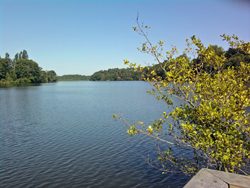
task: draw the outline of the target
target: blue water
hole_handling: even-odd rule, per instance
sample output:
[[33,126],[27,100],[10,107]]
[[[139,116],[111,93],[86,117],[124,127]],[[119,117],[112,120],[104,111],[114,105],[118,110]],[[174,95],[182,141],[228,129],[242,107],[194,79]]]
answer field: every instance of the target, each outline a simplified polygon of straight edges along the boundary
[[142,82],[60,82],[35,86],[0,89],[0,187],[8,188],[39,187],[102,187],[108,188],[125,187],[147,188],[162,187],[181,187],[190,179],[182,174],[171,174],[163,175],[157,170],[148,165],[145,161],[146,155],[154,151],[154,142],[140,136],[132,137],[127,135],[126,128],[123,124],[112,119],[112,114],[117,113],[131,120],[141,120],[149,122],[159,117],[166,108],[165,104],[161,103],[145,92],[151,87],[146,83]]

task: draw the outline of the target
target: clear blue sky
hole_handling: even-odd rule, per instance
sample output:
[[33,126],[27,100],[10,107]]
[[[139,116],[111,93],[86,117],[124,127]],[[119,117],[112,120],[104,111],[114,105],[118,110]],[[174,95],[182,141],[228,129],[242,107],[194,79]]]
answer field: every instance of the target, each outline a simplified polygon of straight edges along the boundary
[[195,34],[207,44],[209,43],[221,45],[226,48],[225,43],[221,41],[219,35],[224,33],[237,35],[244,40],[250,41],[250,5],[247,1],[227,0],[151,0],[75,0],[0,0],[0,53],[2,57],[6,51],[12,56],[23,49],[28,51],[30,58],[38,62],[40,66],[47,70],[53,69],[60,75],[73,73],[89,75],[98,70],[117,67],[124,67],[123,63],[123,59],[128,59],[142,64],[147,63],[151,60],[148,56],[138,53],[137,48],[143,40],[142,38],[132,31],[138,11],[140,15],[140,19],[152,28],[149,36],[154,41],[161,39],[165,40],[169,46],[173,44],[183,50],[185,43],[185,39]]

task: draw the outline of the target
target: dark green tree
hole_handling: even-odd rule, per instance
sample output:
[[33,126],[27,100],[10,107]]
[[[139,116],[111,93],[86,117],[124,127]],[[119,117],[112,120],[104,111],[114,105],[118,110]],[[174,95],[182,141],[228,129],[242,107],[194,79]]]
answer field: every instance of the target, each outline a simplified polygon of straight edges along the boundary
[[22,59],[22,50],[19,54],[19,55],[18,59]]
[[22,57],[21,55],[22,59],[28,59],[28,54],[26,50],[23,50],[22,53]]
[[47,76],[48,82],[56,82],[57,80],[57,76],[55,71],[51,70],[52,71],[47,71]]
[[90,78],[90,80],[95,81],[107,81],[105,80],[114,81],[131,80],[140,80],[141,78],[141,74],[138,72],[137,72],[130,68],[121,68],[123,69],[113,68],[115,69],[102,70],[94,73]]
[[0,58],[0,87],[6,87],[16,85],[24,85],[30,83],[53,82],[57,81],[57,77],[55,71],[42,71],[42,70],[35,61],[28,59],[28,54],[26,50],[24,50],[19,53],[16,53],[12,61],[8,53],[5,54],[5,58]]
[[0,81],[2,79],[6,79],[6,75],[10,72],[11,67],[10,67],[8,59],[4,58],[5,59],[0,59]]
[[10,59],[10,57],[9,53],[5,53],[5,59]]
[[243,62],[250,63],[250,55],[246,53],[246,52],[241,49],[235,48],[230,48],[226,51],[225,56],[227,58],[227,62],[225,64],[226,69],[228,67],[236,67],[240,66],[240,63]]
[[41,69],[38,65],[37,63],[32,60],[25,59],[21,59],[17,61],[15,67],[15,71],[17,79],[25,79],[29,80],[30,83],[41,83]]
[[44,83],[48,83],[48,79],[47,72],[45,71],[41,71],[41,82]]
[[16,62],[19,58],[19,54],[17,53],[16,53],[14,58],[14,62]]

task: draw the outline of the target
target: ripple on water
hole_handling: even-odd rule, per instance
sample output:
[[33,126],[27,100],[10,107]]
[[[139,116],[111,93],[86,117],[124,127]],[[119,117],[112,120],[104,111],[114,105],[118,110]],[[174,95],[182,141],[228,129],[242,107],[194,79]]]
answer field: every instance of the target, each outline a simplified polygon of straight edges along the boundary
[[28,87],[12,89],[0,89],[0,131],[0,177],[1,187],[7,188],[40,187],[88,187],[92,188],[99,187],[125,187],[145,188],[150,187],[181,187],[189,178],[180,174],[165,176],[158,171],[149,167],[144,158],[149,153],[153,151],[154,146],[149,140],[138,137],[130,137],[126,134],[126,130],[121,123],[112,119],[112,113],[125,114],[130,120],[138,120],[151,121],[159,116],[165,107],[145,92],[150,87],[143,82],[60,82],[52,85],[47,84],[37,87]]

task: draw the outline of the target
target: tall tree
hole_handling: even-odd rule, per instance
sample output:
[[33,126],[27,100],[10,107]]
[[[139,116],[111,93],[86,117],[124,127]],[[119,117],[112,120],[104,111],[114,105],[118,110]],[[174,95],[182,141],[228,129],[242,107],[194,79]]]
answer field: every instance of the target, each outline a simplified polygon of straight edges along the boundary
[[22,50],[19,54],[19,58],[17,59],[22,59],[22,55],[23,57],[22,53],[23,53]]
[[9,53],[5,53],[5,59],[10,59],[10,57]]
[[17,53],[16,53],[14,59],[15,63],[19,58],[19,54]]
[[22,57],[21,55],[22,59],[28,59],[28,54],[26,50],[23,50],[22,53]]

